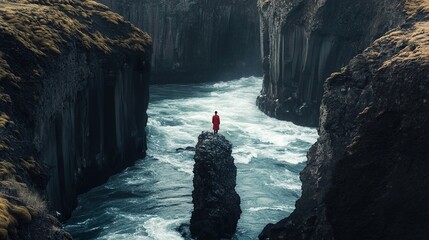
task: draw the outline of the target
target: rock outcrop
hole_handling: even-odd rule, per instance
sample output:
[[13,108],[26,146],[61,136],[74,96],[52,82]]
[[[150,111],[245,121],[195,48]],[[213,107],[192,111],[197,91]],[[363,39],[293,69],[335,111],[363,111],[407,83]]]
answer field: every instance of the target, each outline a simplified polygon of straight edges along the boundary
[[405,0],[382,1],[378,0],[362,0],[358,1],[350,0],[260,0],[259,5],[261,16],[261,31],[264,79],[261,95],[257,99],[257,106],[268,115],[279,119],[291,121],[298,125],[319,126],[319,111],[324,81],[333,71],[338,71],[344,66],[356,55],[364,50],[373,41],[389,30],[405,22],[406,16],[404,9]]
[[106,180],[112,174],[130,164],[140,155],[144,155],[146,147],[145,132],[151,49],[151,39],[147,34],[123,20],[121,16],[108,10],[104,5],[92,1],[56,0],[0,1],[0,179],[0,239],[61,239],[70,236],[63,232],[55,217],[49,215],[50,210],[61,212],[66,219],[76,204],[77,195]]
[[195,82],[218,80],[227,80],[239,77],[254,75],[262,76],[262,70],[260,57],[259,36],[259,19],[256,0],[171,0],[167,1],[151,0],[98,0],[120,14],[137,26],[149,33],[154,38],[154,46],[151,77],[153,82],[160,83]]
[[319,138],[309,151],[307,165],[301,174],[303,196],[297,201],[295,211],[287,218],[274,225],[268,225],[260,235],[260,239],[377,239],[425,240],[429,235],[429,176],[427,171],[429,167],[429,2],[425,1],[407,2],[406,10],[410,17],[406,24],[389,32],[377,40],[361,54],[357,55],[342,71],[331,75],[326,82],[321,108]]
[[234,163],[234,159],[231,155],[232,149],[232,145],[224,136],[207,132],[203,132],[198,138],[198,142],[196,146],[196,152],[194,158],[195,162],[194,167],[194,177],[193,181],[194,189],[192,193],[194,208],[191,219],[190,230],[193,238],[198,239],[213,240],[226,238],[230,239],[235,233],[241,212],[239,195],[235,192],[237,169]]

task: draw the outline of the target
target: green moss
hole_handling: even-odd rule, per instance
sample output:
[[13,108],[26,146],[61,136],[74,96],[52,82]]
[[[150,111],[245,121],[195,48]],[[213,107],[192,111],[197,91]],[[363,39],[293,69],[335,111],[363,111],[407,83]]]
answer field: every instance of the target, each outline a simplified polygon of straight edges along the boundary
[[9,117],[6,113],[1,112],[0,115],[0,128],[4,128],[9,121],[10,118]]
[[429,0],[406,0],[405,5],[405,10],[407,14],[411,17],[415,16],[418,12],[423,12],[428,15],[429,11]]
[[10,66],[9,65],[5,59],[3,58],[4,56],[4,54],[1,50],[0,53],[0,79],[6,79],[18,80],[19,78],[11,72]]
[[12,205],[10,206],[12,215],[15,217],[18,222],[22,223],[26,223],[31,222],[32,218],[27,207],[14,205]]
[[0,93],[0,101],[2,101],[4,103],[8,104],[12,103],[10,96],[10,95],[4,93]]
[[[17,227],[19,223],[20,222],[16,219],[21,219],[25,221],[27,221],[26,216],[27,218],[26,213],[30,214],[29,213],[19,206],[14,205],[10,203],[7,199],[3,198],[0,198],[0,230],[1,231],[3,236],[6,232],[7,233],[6,235],[16,236],[17,232]],[[30,219],[31,221],[31,217],[30,215]]]
[[32,218],[27,208],[22,206],[15,205],[11,203],[6,199],[0,197],[0,233],[1,239],[8,239],[7,237],[8,235],[13,236],[17,236],[17,227],[21,224],[31,222]]
[[[89,48],[95,47],[109,54],[111,48],[118,43],[130,41],[126,35],[116,39],[104,35],[93,29],[93,24],[96,17],[99,17],[105,21],[115,25],[122,24],[135,34],[139,35],[140,41],[133,42],[140,45],[139,50],[142,51],[151,44],[151,40],[149,36],[141,31],[126,24],[121,16],[111,11],[105,6],[94,1],[22,1],[19,3],[0,3],[0,33],[14,37],[18,41],[34,53],[41,56],[45,56],[49,54],[61,54],[61,45],[68,40],[74,38],[80,39],[84,46]],[[0,76],[7,74],[6,68],[6,63],[0,72]],[[128,44],[121,44],[122,48],[128,46]]]
[[[21,203],[25,204],[28,214],[34,216],[46,213],[47,208],[46,203],[40,196],[37,192],[31,191],[25,183],[19,182],[12,178],[8,178],[8,179],[0,181],[0,184],[3,189],[8,189],[10,193],[17,197]],[[16,209],[18,215],[20,209]],[[12,176],[17,176],[16,174],[12,174]],[[25,216],[23,219],[27,219]]]
[[4,160],[2,161],[0,161],[0,179],[3,180],[9,179],[13,178],[14,180],[14,176],[16,175],[15,165],[14,165],[11,163]]
[[37,175],[42,174],[42,168],[41,168],[39,163],[32,157],[31,157],[28,159],[25,160],[23,158],[20,163],[23,168],[24,169],[31,175]]

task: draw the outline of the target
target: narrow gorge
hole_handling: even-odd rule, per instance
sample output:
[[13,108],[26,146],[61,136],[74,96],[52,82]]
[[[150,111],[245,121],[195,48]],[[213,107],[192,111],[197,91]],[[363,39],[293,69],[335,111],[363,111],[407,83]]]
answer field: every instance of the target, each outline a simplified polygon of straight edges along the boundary
[[[429,234],[429,41],[429,0],[168,0],[0,0],[0,239],[147,239],[151,240],[216,239],[296,239],[301,240],[386,239],[425,240]],[[221,120],[219,135],[212,135],[211,117],[216,110]]]
[[131,22],[149,33],[154,40],[151,78],[153,83],[204,82],[211,81],[228,80],[245,76],[262,76],[262,68],[260,62],[259,19],[256,0],[171,0],[167,1],[151,0],[99,0]]

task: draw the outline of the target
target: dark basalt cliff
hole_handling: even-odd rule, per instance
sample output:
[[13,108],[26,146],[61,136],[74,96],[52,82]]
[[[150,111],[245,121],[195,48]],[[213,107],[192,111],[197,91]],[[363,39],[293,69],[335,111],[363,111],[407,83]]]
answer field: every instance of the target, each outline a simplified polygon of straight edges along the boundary
[[307,165],[301,174],[303,196],[296,202],[296,209],[289,217],[274,225],[267,225],[259,239],[396,239],[425,240],[429,235],[429,102],[429,1],[407,3],[407,11],[411,18],[400,28],[393,30],[377,40],[361,54],[352,59],[349,65],[327,79],[321,107],[319,138],[309,151]]
[[154,38],[154,45],[151,77],[153,82],[158,83],[197,82],[215,80],[226,80],[244,76],[257,75],[262,75],[259,41],[259,19],[256,0],[170,0],[166,1],[154,0],[98,0],[105,4],[131,22],[149,33]]
[[193,181],[194,189],[192,193],[194,208],[191,219],[190,230],[193,238],[205,240],[230,239],[235,233],[241,212],[240,203],[240,198],[235,190],[236,182],[237,169],[234,163],[234,159],[231,155],[232,151],[232,146],[224,136],[207,132],[203,132],[198,138],[198,142],[196,146],[196,152],[194,158],[195,162],[194,167],[194,177]]
[[314,126],[319,126],[319,110],[323,89],[323,82],[332,72],[337,71],[348,63],[350,59],[367,47],[374,40],[392,28],[398,26],[405,21],[404,4],[405,0],[380,1],[376,0],[279,0],[260,0],[259,5],[261,16],[261,31],[264,79],[261,95],[257,99],[257,106],[268,115],[279,119],[291,121],[299,125]]
[[60,229],[57,221],[46,208],[57,211],[68,217],[75,205],[77,195],[106,180],[112,174],[132,163],[139,155],[144,155],[146,147],[145,132],[151,48],[151,39],[146,33],[123,21],[122,17],[108,10],[105,6],[93,1],[65,1],[21,0],[14,2],[0,2],[0,179],[0,239],[61,239],[69,236]]

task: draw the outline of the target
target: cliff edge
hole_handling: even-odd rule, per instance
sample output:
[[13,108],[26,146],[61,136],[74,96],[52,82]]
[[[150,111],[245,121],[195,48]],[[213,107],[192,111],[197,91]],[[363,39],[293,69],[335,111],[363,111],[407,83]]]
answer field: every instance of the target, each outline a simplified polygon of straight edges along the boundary
[[59,222],[50,213],[60,212],[65,219],[69,216],[76,203],[77,195],[106,180],[112,174],[130,164],[140,155],[144,155],[146,147],[145,137],[146,113],[151,51],[151,39],[147,34],[136,28],[103,5],[93,1],[63,0],[15,0],[0,1],[0,239],[56,239],[71,238],[69,234],[62,231]]
[[298,125],[311,126],[315,127],[319,125],[319,110],[322,98],[324,81],[333,72],[339,71],[341,67],[346,66],[351,59],[365,49],[376,39],[380,37],[389,30],[398,26],[405,22],[407,16],[404,10],[406,0],[322,0],[258,0],[261,17],[261,43],[264,77],[261,93],[257,100],[258,107],[268,115],[283,120],[291,121]]
[[358,55],[340,72],[334,73],[326,80],[321,108],[319,138],[309,151],[307,165],[301,174],[303,196],[297,201],[295,211],[287,218],[276,224],[269,224],[260,235],[259,239],[414,239],[426,239],[429,234],[429,176],[427,172],[429,166],[429,1],[407,1],[405,9],[409,17],[406,23],[399,28],[394,29],[375,41],[363,53]]
[[193,238],[209,240],[226,239],[232,238],[235,233],[241,212],[240,203],[240,198],[235,190],[236,182],[237,169],[234,163],[234,159],[231,155],[232,149],[232,145],[223,135],[204,132],[198,138],[198,142],[196,146],[196,152],[194,158],[195,162],[194,167],[194,177],[193,181],[194,187],[192,194],[194,209],[192,213],[190,229]]

